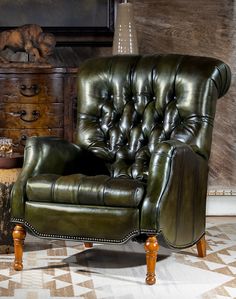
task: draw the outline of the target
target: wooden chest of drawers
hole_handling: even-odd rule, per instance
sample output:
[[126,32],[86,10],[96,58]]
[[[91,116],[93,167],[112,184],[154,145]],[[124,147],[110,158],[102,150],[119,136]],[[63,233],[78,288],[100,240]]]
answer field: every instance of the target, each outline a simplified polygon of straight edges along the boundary
[[19,68],[0,68],[0,136],[12,138],[14,143],[17,147],[16,151],[22,152],[27,137],[32,136],[45,136],[52,135],[61,137],[71,141],[73,140],[73,134],[75,127],[75,110],[77,89],[76,86],[77,68],[47,68],[39,67],[35,68],[27,67]]

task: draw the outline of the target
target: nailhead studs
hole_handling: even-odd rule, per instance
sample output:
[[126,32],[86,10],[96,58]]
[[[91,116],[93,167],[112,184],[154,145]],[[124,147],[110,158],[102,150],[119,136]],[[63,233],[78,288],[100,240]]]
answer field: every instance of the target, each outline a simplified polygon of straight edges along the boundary
[[32,225],[22,219],[14,218],[10,219],[14,222],[22,223],[23,224],[29,228],[35,233],[35,235],[40,237],[47,238],[62,239],[69,240],[74,239],[72,240],[85,241],[89,241],[105,243],[124,243],[130,238],[140,233],[138,230],[135,230],[131,232],[124,238],[120,240],[109,239],[99,238],[85,238],[73,236],[69,236],[57,235],[41,233],[36,230]]

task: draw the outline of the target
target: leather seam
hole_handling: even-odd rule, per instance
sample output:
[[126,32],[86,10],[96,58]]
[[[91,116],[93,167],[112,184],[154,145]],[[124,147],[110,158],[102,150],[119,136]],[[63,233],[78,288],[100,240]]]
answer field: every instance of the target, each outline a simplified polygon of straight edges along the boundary
[[58,179],[56,179],[56,180],[52,182],[51,195],[52,201],[55,202],[54,200],[55,198],[55,185]]
[[183,192],[182,189],[183,179],[185,172],[184,161],[186,156],[186,152],[184,148],[183,151],[183,152],[180,158],[180,170],[181,174],[179,178],[178,189],[176,193],[178,194],[176,194],[177,200],[176,198],[177,204],[175,216],[176,218],[175,236],[174,241],[176,244],[178,237],[178,230],[180,222],[180,217],[178,217],[179,213],[182,209],[181,210],[182,204],[182,196]]
[[168,165],[169,163],[168,175],[168,179],[159,198],[160,198],[158,202],[157,203],[156,211],[158,222],[159,229],[160,229],[161,223],[160,224],[161,212],[161,207],[160,207],[162,203],[163,199],[163,195],[164,195],[168,185],[170,181],[170,179],[173,163],[173,157],[176,151],[176,147],[174,150],[175,151],[171,153],[171,156],[167,155],[165,155],[169,158],[169,162]]
[[105,199],[105,194],[107,190],[107,185],[112,178],[110,177],[108,177],[104,183],[104,185],[105,186],[101,187],[102,191],[102,199],[101,199],[103,206],[106,206]]

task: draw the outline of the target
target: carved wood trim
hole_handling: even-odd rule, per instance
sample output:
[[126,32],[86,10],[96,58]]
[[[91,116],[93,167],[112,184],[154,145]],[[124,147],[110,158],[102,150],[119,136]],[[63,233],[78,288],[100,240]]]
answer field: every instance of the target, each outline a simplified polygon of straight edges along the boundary
[[15,256],[14,265],[14,269],[17,271],[21,271],[23,268],[23,264],[22,260],[23,254],[23,249],[24,241],[26,236],[26,232],[24,226],[20,224],[16,224],[13,231],[14,248]]
[[155,273],[156,259],[157,261],[157,254],[159,249],[159,245],[156,236],[150,236],[146,241],[144,248],[145,248],[146,254],[147,272],[146,279],[146,283],[149,285],[151,285],[155,284],[156,280]]
[[233,189],[228,190],[224,189],[226,190],[222,189],[224,190],[211,190],[207,192],[207,195],[210,196],[236,196],[236,190],[231,190]]

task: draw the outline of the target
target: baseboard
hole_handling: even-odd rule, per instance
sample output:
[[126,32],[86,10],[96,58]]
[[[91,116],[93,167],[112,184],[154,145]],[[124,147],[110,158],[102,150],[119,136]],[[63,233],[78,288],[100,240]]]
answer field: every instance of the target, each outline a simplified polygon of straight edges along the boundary
[[236,195],[231,195],[227,196],[223,195],[224,196],[219,195],[216,195],[212,196],[208,196],[207,199],[206,212],[207,216],[236,216]]

